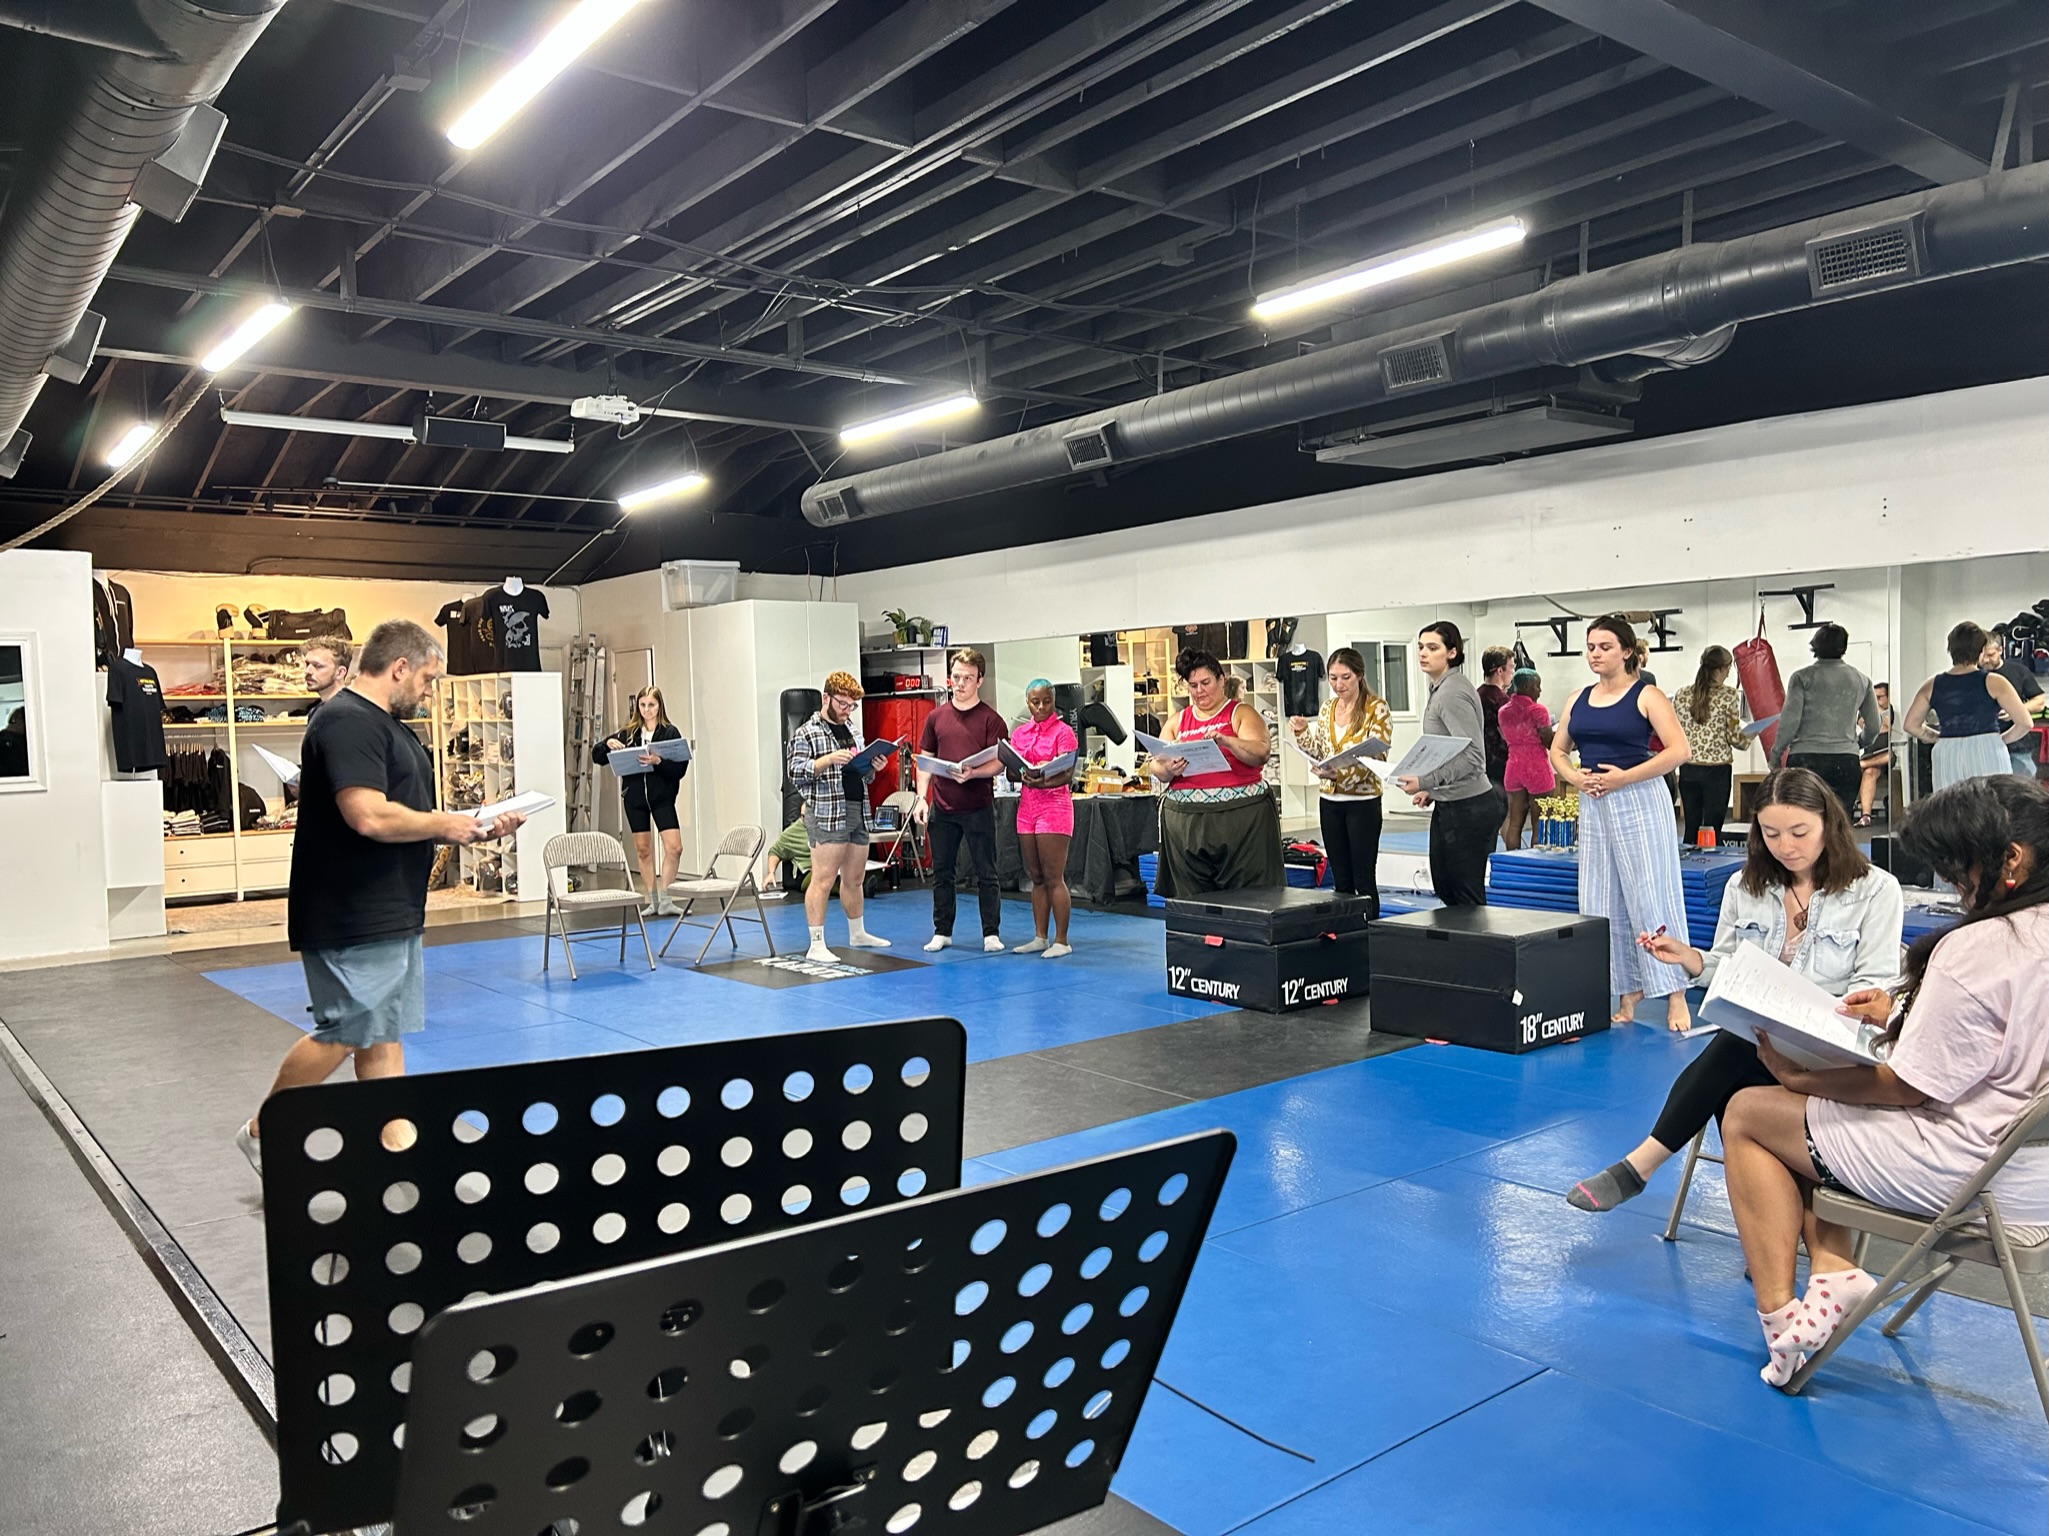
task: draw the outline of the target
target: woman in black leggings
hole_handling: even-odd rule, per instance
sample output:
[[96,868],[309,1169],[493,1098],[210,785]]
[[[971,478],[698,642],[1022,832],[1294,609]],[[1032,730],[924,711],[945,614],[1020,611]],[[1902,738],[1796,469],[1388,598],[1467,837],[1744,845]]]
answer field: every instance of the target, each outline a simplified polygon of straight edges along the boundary
[[[1903,899],[1895,877],[1870,865],[1855,842],[1847,813],[1829,785],[1807,768],[1785,768],[1769,774],[1759,786],[1746,866],[1726,885],[1713,949],[1705,954],[1670,934],[1639,935],[1638,941],[1662,962],[1679,966],[1705,986],[1716,968],[1743,943],[1756,943],[1823,989],[1840,997],[1864,989],[1891,989],[1900,969]],[[1675,1082],[1650,1136],[1623,1160],[1575,1184],[1565,1198],[1579,1210],[1606,1211],[1638,1195],[1657,1168],[1694,1139],[1711,1119],[1719,1120],[1736,1091],[1775,1082],[1748,1039],[1718,1032]]]

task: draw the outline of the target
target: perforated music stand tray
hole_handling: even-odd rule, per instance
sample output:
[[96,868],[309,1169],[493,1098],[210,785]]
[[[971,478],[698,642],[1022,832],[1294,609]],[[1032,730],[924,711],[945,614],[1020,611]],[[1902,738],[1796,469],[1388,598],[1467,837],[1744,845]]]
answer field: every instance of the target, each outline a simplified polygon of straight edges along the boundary
[[1095,1506],[1105,1499],[1161,1353],[1236,1144],[1229,1132],[1213,1131],[1113,1156],[454,1307],[426,1326],[419,1344],[395,1526],[397,1536],[447,1531],[503,1536],[652,1527],[697,1536],[1020,1534]]
[[[966,1032],[952,1019],[926,1019],[289,1090],[262,1107],[267,1257],[277,1395],[281,1531],[338,1532],[391,1518],[413,1350],[421,1324],[452,1303],[795,1225],[959,1185]],[[405,1151],[385,1150],[385,1128],[405,1141]]]

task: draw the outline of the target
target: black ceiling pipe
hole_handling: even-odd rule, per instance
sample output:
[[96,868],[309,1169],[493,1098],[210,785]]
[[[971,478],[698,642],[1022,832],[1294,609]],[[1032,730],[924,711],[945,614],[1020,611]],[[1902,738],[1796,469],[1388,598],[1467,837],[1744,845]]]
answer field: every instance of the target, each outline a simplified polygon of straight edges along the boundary
[[135,0],[134,21],[161,44],[161,57],[114,51],[91,59],[53,132],[25,147],[21,174],[0,225],[0,464],[18,464],[26,435],[17,432],[43,385],[53,355],[70,340],[137,214],[133,200],[139,176],[175,146],[197,108],[211,101],[285,0]]
[[818,483],[802,495],[808,521],[826,527],[1068,476],[1074,472],[1178,452],[1396,398],[1553,365],[1575,366],[1622,358],[1661,359],[1633,373],[1705,360],[1721,350],[1735,325],[1844,298],[2049,256],[2049,163],[2039,163],[1724,242],[1697,244],[1555,283],[1537,292],[1008,436]]

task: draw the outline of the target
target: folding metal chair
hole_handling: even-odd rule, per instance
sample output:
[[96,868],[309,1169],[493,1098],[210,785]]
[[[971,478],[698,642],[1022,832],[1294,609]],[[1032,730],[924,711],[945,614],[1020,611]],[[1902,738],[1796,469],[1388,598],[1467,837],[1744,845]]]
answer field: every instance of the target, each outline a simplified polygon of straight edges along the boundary
[[[1676,1241],[1684,1210],[1690,1194],[1690,1186],[1698,1164],[1704,1162],[1722,1165],[1725,1159],[1719,1154],[1707,1151],[1704,1146],[1708,1127],[1703,1127],[1690,1144],[1666,1226],[1661,1235],[1663,1241]],[[1869,1233],[1859,1232],[1853,1250],[1853,1258],[1861,1266],[1864,1261],[1869,1239]]]
[[[572,981],[577,979],[572,944],[610,937],[609,929],[570,931],[569,914],[608,911],[618,912],[619,960],[624,964],[629,921],[639,926],[651,971],[655,968],[655,957],[640,913],[643,897],[631,886],[631,867],[625,849],[614,836],[599,832],[583,832],[553,836],[543,847],[543,859],[546,887],[543,964],[544,973],[549,967],[549,943],[559,932]],[[569,890],[566,878],[557,877],[572,866],[598,872],[620,871],[625,886],[590,886],[577,890]]]
[[[1935,1218],[1893,1210],[1845,1193],[1818,1188],[1813,1199],[1817,1218],[1907,1244],[1907,1250],[1863,1301],[1851,1310],[1825,1345],[1794,1374],[1785,1391],[1799,1393],[1845,1338],[1904,1289],[1908,1298],[1884,1325],[1881,1333],[1892,1338],[1963,1260],[1990,1265],[2001,1271],[2045,1415],[2049,1418],[2049,1374],[2021,1275],[2049,1272],[2049,1228],[2009,1228],[1990,1185],[2001,1168],[2024,1146],[2049,1147],[2049,1086],[2037,1092],[1978,1171]],[[1908,1275],[1926,1260],[1930,1267],[1910,1279]]]
[[893,877],[907,869],[921,884],[925,878],[924,843],[912,813],[918,798],[914,791],[897,791],[884,798],[883,808],[895,810],[897,823],[887,843],[877,845],[868,865],[871,871],[887,868]]
[[[669,896],[683,903],[674,926],[659,953],[664,956],[683,925],[708,928],[706,940],[691,965],[700,964],[719,928],[723,925],[737,949],[737,932],[732,928],[736,908],[743,898],[751,901],[756,915],[751,919],[740,913],[739,920],[757,922],[762,928],[770,957],[776,954],[756,880],[755,863],[767,840],[761,827],[748,825],[732,829],[725,835],[704,874],[683,876],[667,886]],[[719,910],[708,924],[690,917],[694,904],[701,902],[718,902]],[[733,877],[721,876],[718,869],[722,859],[741,859],[740,871]]]

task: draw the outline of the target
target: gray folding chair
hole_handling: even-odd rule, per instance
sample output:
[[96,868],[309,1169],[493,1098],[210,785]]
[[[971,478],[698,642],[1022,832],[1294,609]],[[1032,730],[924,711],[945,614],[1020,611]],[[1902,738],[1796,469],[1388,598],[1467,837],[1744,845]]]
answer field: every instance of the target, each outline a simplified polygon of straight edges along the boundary
[[[776,952],[760,897],[755,871],[756,861],[767,839],[759,826],[741,826],[727,832],[713,856],[708,870],[701,875],[684,875],[667,886],[669,897],[682,903],[677,919],[659,954],[665,957],[670,944],[685,925],[708,928],[707,936],[692,964],[699,965],[722,924],[737,949],[737,934],[731,925],[735,919],[760,923],[771,958]],[[718,910],[709,923],[691,917],[694,905],[704,902],[717,902]],[[729,876],[720,874],[720,860],[740,860],[738,872]],[[751,901],[755,915],[751,918],[735,911],[742,899]]]
[[[639,927],[651,971],[656,962],[640,911],[644,897],[631,886],[631,867],[625,849],[615,837],[601,832],[581,832],[554,836],[542,848],[546,885],[546,922],[544,928],[543,970],[549,969],[549,943],[559,932],[572,981],[577,979],[572,944],[610,937],[610,927],[571,931],[570,915],[609,912],[617,916],[620,963],[624,963],[630,922]],[[570,890],[565,872],[575,866],[601,875],[618,871],[623,885],[588,885]]]
[[[1676,1241],[1684,1210],[1689,1198],[1691,1183],[1700,1162],[1724,1165],[1724,1156],[1706,1150],[1705,1140],[1708,1127],[1703,1128],[1690,1143],[1666,1226],[1661,1235],[1663,1241]],[[1852,1258],[1861,1266],[1864,1261],[1870,1234],[1860,1231],[1855,1241]]]
[[883,808],[895,810],[897,825],[884,841],[874,843],[867,865],[868,872],[890,871],[893,877],[907,867],[921,884],[925,877],[922,837],[912,813],[918,798],[914,791],[897,791],[884,798]]
[[1963,1260],[1993,1266],[2001,1272],[2045,1414],[2049,1417],[2049,1374],[2021,1276],[2049,1272],[2049,1228],[2009,1228],[1990,1185],[1998,1172],[2024,1145],[2049,1149],[2049,1086],[2043,1087],[2008,1129],[1990,1156],[1937,1217],[1932,1218],[1893,1210],[1842,1192],[1818,1188],[1813,1199],[1817,1218],[1907,1244],[1907,1250],[1866,1298],[1851,1310],[1825,1345],[1794,1374],[1785,1391],[1799,1393],[1844,1339],[1903,1290],[1908,1297],[1881,1330],[1892,1338]]

